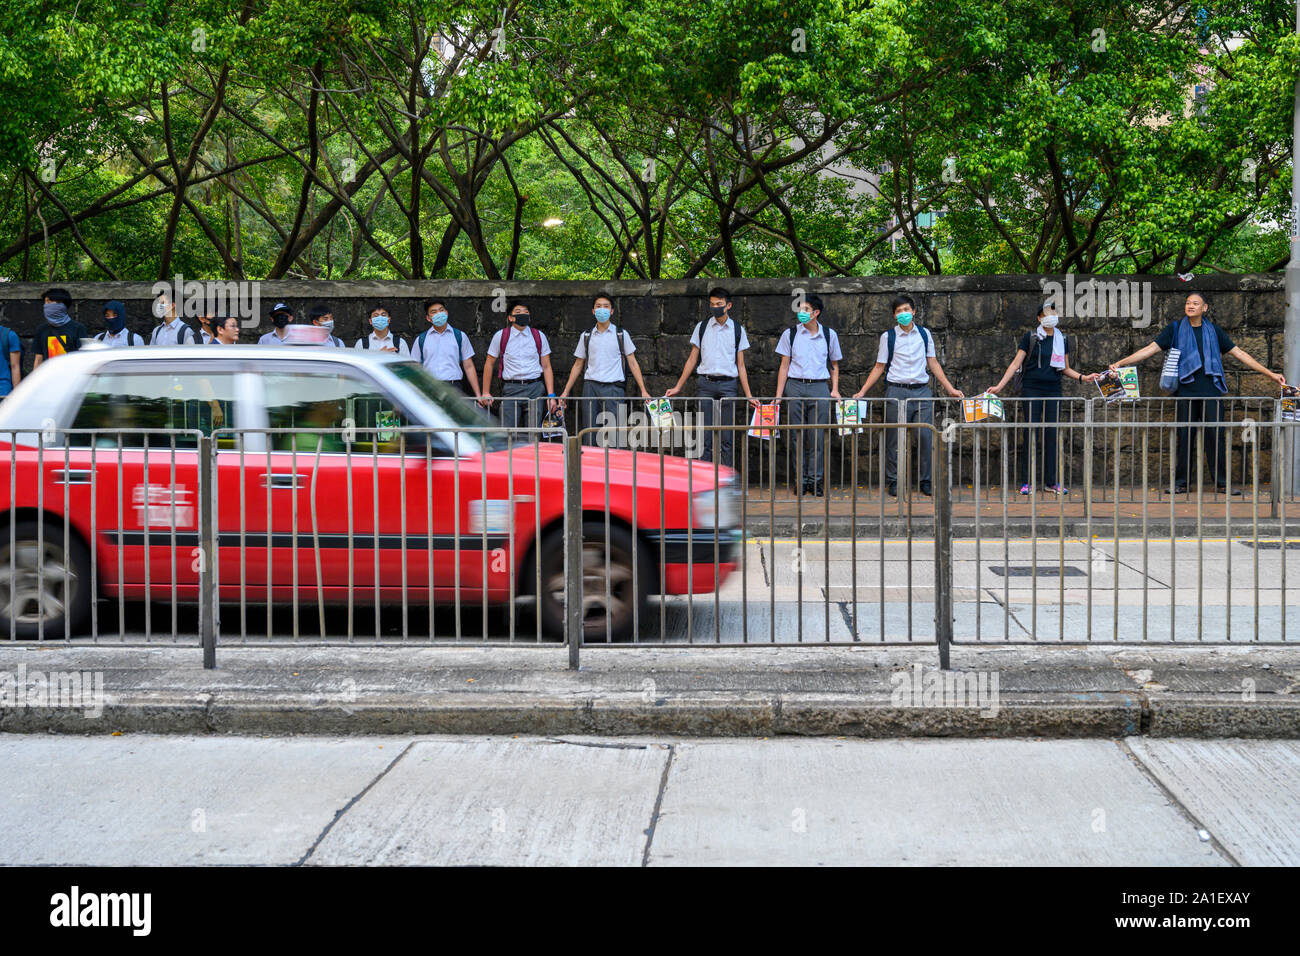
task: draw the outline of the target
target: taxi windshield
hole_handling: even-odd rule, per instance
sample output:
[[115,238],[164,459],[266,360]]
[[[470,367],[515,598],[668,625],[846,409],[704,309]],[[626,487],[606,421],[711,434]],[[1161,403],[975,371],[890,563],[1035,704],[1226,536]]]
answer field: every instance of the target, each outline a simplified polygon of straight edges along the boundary
[[[458,428],[475,429],[473,436],[476,441],[481,441],[488,451],[507,447],[506,434],[497,421],[478,405],[476,401],[448,383],[435,378],[420,364],[413,362],[393,362],[388,366],[397,377],[417,390],[447,415]],[[485,427],[488,431],[480,432]]]

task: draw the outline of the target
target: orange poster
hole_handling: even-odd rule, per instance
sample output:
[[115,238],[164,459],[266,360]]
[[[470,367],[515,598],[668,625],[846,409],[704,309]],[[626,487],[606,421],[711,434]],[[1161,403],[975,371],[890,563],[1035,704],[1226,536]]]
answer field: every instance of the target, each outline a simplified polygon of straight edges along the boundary
[[47,336],[47,357],[51,358],[60,355],[64,355],[68,353],[60,336]]

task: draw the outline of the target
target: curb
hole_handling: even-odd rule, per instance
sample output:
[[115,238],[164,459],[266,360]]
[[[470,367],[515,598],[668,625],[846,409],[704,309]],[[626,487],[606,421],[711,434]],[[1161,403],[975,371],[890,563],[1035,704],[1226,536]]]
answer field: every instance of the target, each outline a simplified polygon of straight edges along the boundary
[[949,737],[1113,738],[1130,736],[1300,738],[1300,698],[1242,702],[1240,695],[1153,695],[1137,692],[1003,694],[994,713],[974,707],[900,707],[887,696],[788,694],[707,694],[647,700],[639,693],[556,696],[513,694],[374,695],[347,705],[308,695],[172,694],[157,692],[115,695],[96,719],[77,711],[42,708],[0,710],[0,733],[106,734],[110,733],[272,735],[578,735],[611,736],[660,735],[701,737],[838,736],[866,738]]

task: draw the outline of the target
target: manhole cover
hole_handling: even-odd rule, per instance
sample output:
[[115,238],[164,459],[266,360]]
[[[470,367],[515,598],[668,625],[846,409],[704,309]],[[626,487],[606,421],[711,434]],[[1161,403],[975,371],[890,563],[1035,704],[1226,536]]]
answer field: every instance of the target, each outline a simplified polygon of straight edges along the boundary
[[993,566],[989,568],[995,575],[1010,577],[1058,577],[1062,576],[1087,577],[1086,571],[1080,568],[1072,566],[1061,566],[1041,565],[1036,568],[1032,566]]

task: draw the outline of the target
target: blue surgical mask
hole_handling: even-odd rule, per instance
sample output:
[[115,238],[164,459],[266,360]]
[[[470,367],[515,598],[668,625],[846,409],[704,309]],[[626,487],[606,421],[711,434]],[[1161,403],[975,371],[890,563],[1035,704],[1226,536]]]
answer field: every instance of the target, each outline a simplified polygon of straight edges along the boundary
[[612,313],[612,309],[600,307],[594,309],[594,313],[595,317],[598,322],[605,322],[609,321]]
[[335,322],[332,318],[330,319],[324,319],[319,322],[320,327],[330,331],[334,329]]
[[896,315],[896,319],[899,325],[906,327],[912,323],[913,315],[911,312],[901,312]]
[[433,326],[440,328],[446,324],[448,320],[448,314],[444,311],[440,311],[434,313],[431,317],[431,322]]
[[804,324],[808,323],[811,319],[811,312],[801,311],[797,313],[797,319],[799,323]]
[[376,331],[383,331],[387,329],[389,325],[390,319],[387,315],[377,315],[376,316],[372,316],[370,320],[373,327]]

